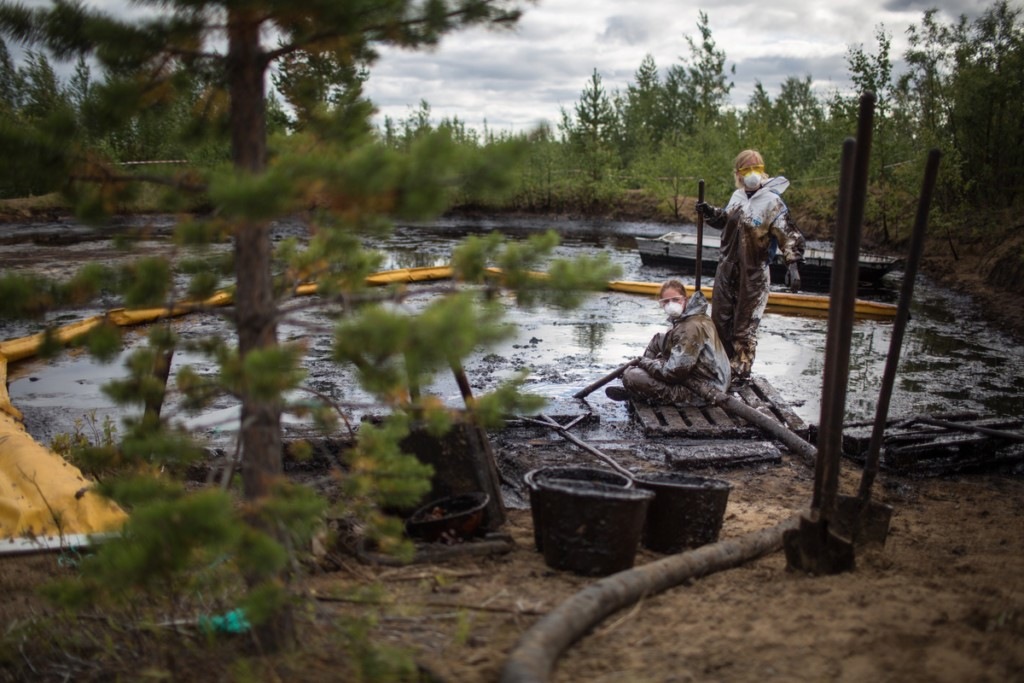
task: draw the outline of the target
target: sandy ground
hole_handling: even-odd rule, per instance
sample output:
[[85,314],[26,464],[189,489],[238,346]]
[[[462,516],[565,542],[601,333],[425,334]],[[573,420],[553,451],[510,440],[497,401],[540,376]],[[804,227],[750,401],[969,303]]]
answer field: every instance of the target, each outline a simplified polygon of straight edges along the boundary
[[[886,546],[858,550],[855,571],[818,578],[788,569],[782,551],[647,597],[609,618],[571,647],[556,665],[552,681],[1024,681],[1024,483],[1019,476],[992,473],[914,480],[881,475],[875,497],[895,508]],[[320,567],[301,578],[294,587],[301,598],[300,645],[290,653],[256,659],[258,680],[360,680],[351,670],[353,654],[337,633],[352,618],[370,621],[373,642],[403,648],[418,664],[421,681],[496,682],[515,643],[541,616],[598,579],[549,568],[534,547],[531,511],[511,508],[502,531],[514,540],[511,553],[400,567],[367,565],[334,548]],[[143,643],[122,617],[62,622],[35,590],[47,578],[75,571],[48,556],[4,561],[0,575],[0,621],[6,629],[0,650],[0,680],[103,680],[137,673],[140,666],[175,679],[187,672],[190,680],[237,680],[239,640],[200,642],[161,631],[158,645]],[[781,463],[710,473],[733,484],[720,538],[731,538],[778,523],[809,504],[813,473],[805,463],[785,454]],[[571,446],[551,444],[566,463],[594,465],[592,457]],[[844,464],[842,491],[853,493],[860,473]],[[636,566],[665,556],[640,548]],[[95,639],[108,644],[82,644],[84,624]],[[621,457],[623,465],[651,470],[654,466]],[[501,451],[498,459],[524,456]],[[399,680],[388,675],[372,680]]]
[[[573,646],[557,665],[554,681],[1024,681],[1024,481],[1018,478],[988,474],[912,481],[882,477],[875,493],[895,510],[886,546],[859,550],[854,572],[820,578],[789,570],[781,551],[735,569],[724,571],[646,598],[608,620]],[[522,632],[562,600],[596,580],[549,569],[533,546],[530,511],[512,510],[507,528],[517,543],[513,552],[493,559],[376,570],[360,566],[312,579],[308,587],[319,595],[338,594],[373,577],[384,589],[377,633],[384,639],[417,649],[421,663],[445,681],[497,681],[507,655]],[[733,484],[721,538],[731,538],[778,523],[809,503],[813,474],[802,462],[786,457],[781,464],[717,473]],[[852,494],[860,475],[847,467],[842,490]],[[320,609],[351,613],[353,605],[320,601]],[[637,565],[664,557],[641,548]]]

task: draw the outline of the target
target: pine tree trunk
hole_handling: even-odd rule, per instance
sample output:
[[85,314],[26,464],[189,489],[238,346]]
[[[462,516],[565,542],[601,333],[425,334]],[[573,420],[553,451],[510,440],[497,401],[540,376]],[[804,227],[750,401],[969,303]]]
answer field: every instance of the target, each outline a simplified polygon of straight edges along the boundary
[[[242,8],[229,11],[229,28],[228,77],[231,96],[230,117],[232,136],[232,158],[237,171],[257,174],[264,170],[266,162],[266,143],[264,71],[266,64],[260,41],[260,25],[256,13]],[[248,353],[277,346],[277,313],[272,284],[270,227],[267,223],[247,221],[237,225],[234,244],[236,280],[235,311],[239,353],[243,360]],[[240,431],[244,461],[243,478],[244,494],[253,514],[252,523],[260,530],[273,535],[279,532],[259,518],[260,501],[271,493],[274,481],[283,473],[282,461],[281,402],[251,396],[243,390]],[[262,649],[270,651],[281,649],[294,640],[294,621],[290,608],[284,608],[255,629],[255,634]],[[250,584],[259,581],[252,574]]]

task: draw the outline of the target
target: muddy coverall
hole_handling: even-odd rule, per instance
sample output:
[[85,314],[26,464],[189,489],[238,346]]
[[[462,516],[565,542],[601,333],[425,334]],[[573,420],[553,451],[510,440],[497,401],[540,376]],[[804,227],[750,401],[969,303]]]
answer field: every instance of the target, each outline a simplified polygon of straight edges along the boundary
[[686,379],[705,381],[721,391],[727,390],[730,380],[729,359],[710,318],[707,314],[708,302],[700,292],[695,292],[689,299],[681,317],[672,320],[673,326],[667,332],[655,334],[638,364],[627,369],[622,377],[623,385],[633,398],[655,404],[702,405],[704,400],[681,384]]
[[750,193],[744,189],[737,189],[724,209],[713,209],[707,220],[709,225],[722,230],[719,260],[713,284],[711,317],[730,356],[733,378],[743,380],[749,378],[757,342],[757,330],[768,300],[770,279],[768,263],[771,238],[775,237],[787,265],[802,261],[805,245],[805,239],[792,220],[781,195],[790,184],[784,177],[771,177],[757,191]]

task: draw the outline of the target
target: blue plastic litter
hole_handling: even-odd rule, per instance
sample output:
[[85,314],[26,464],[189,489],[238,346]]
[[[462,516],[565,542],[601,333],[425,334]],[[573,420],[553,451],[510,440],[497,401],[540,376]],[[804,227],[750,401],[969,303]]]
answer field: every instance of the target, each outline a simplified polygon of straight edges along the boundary
[[251,625],[248,621],[243,610],[239,608],[229,611],[223,615],[207,616],[200,616],[198,620],[199,627],[204,631],[210,633],[219,633],[238,634],[246,632],[251,629]]

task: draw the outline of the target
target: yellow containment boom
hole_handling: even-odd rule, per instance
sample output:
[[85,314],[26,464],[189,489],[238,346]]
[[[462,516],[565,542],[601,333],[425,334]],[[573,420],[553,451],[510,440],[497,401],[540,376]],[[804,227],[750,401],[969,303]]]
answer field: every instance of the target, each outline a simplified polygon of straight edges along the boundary
[[57,454],[37,443],[23,428],[18,410],[11,405],[6,388],[6,359],[0,356],[0,538],[15,538],[21,536],[45,536],[95,533],[116,530],[125,522],[126,515],[118,506],[89,490],[92,483],[80,471]]
[[[828,296],[773,291],[769,293],[768,310],[772,312],[811,315],[827,314],[830,300]],[[879,318],[893,318],[896,313],[896,306],[893,304],[857,299],[855,303],[855,313],[858,317]],[[608,288],[613,291],[657,296],[662,283],[653,283],[630,281],[613,281],[608,283]],[[712,287],[705,286],[700,289],[708,301],[712,301]],[[687,297],[693,293],[695,287],[685,283]]]

